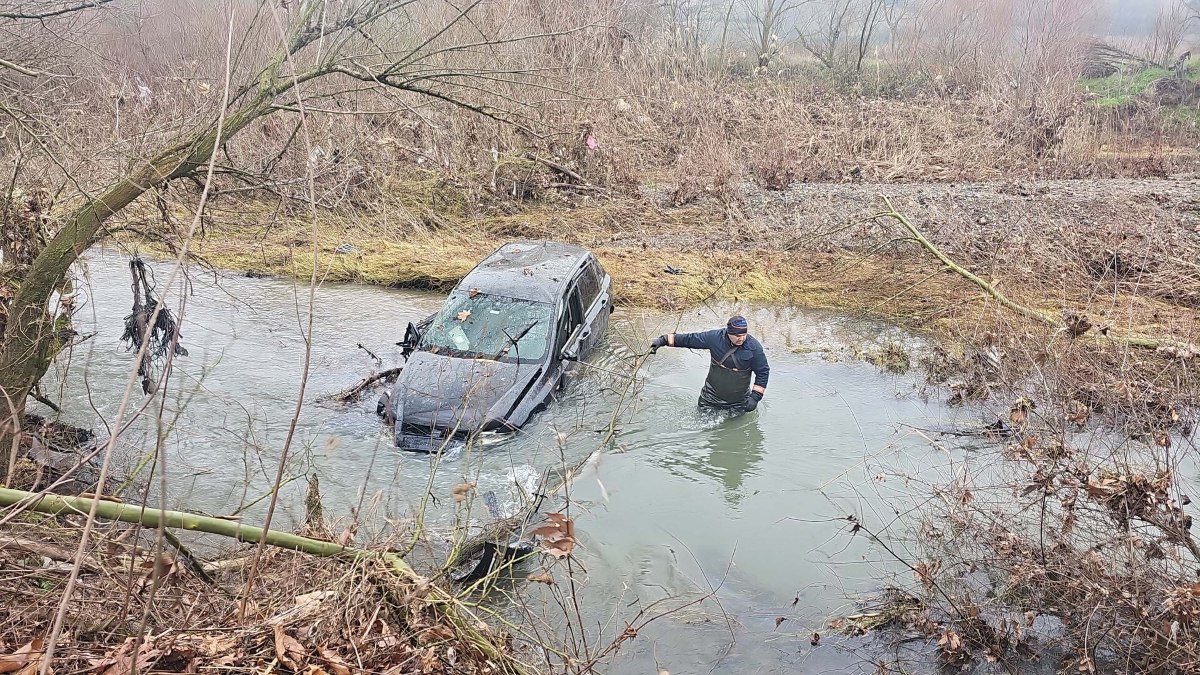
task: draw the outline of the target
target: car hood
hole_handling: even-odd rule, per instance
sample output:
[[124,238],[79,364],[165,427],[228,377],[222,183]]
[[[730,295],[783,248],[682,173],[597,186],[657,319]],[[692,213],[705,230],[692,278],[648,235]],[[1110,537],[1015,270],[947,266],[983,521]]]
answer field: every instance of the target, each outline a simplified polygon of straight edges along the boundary
[[454,430],[461,434],[479,430],[488,420],[489,412],[498,417],[504,416],[540,369],[536,364],[505,363],[500,361],[449,357],[425,352],[415,352],[410,356],[395,387],[393,395],[397,427],[412,426],[428,429]]

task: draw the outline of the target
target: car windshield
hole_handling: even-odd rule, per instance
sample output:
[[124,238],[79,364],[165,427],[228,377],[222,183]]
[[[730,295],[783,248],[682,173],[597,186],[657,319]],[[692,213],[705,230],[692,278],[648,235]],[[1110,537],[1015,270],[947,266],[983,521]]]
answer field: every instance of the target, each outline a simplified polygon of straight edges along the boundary
[[552,306],[548,304],[472,292],[454,292],[431,322],[420,342],[421,350],[466,358],[488,358],[508,362],[538,362],[546,355],[552,323]]

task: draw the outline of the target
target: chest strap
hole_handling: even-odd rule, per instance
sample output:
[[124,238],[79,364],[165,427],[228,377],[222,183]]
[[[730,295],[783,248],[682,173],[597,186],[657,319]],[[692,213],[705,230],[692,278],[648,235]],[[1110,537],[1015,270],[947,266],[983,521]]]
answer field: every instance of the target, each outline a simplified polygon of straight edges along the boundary
[[[739,372],[741,369],[737,367],[724,366],[724,362],[732,356],[733,356],[739,347],[738,346],[734,346],[723,355],[720,360],[713,360],[713,365],[717,366],[724,369]],[[735,356],[733,360],[735,366],[741,366]]]

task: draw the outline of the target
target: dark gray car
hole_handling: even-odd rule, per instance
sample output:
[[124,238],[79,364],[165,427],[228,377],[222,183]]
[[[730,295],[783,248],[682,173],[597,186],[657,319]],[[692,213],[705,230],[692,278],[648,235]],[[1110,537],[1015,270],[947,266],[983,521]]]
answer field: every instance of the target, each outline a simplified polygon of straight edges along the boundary
[[407,363],[393,388],[380,399],[378,409],[394,426],[396,446],[403,449],[434,453],[451,441],[464,440],[481,431],[516,431],[550,400],[552,394],[566,384],[570,363],[585,357],[606,332],[612,307],[610,278],[590,251],[576,246],[546,241],[523,241],[504,244],[476,266],[452,291],[441,311],[418,324],[409,324],[403,345]]

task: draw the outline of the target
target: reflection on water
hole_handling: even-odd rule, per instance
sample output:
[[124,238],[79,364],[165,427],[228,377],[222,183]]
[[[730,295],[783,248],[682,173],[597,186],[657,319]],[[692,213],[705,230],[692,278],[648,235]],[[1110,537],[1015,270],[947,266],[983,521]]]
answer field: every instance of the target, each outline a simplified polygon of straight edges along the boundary
[[[618,311],[606,342],[573,386],[514,438],[488,447],[462,449],[440,460],[399,452],[374,412],[374,398],[349,406],[321,400],[380,368],[367,349],[389,366],[399,363],[398,341],[408,320],[430,315],[444,299],[436,295],[342,285],[319,289],[309,391],[287,475],[319,474],[328,513],[356,509],[370,524],[403,526],[428,493],[438,499],[427,516],[433,528],[456,517],[450,488],[467,480],[496,495],[500,510],[508,512],[546,469],[574,465],[601,446],[618,400],[627,405],[614,438],[573,483],[570,508],[579,529],[575,557],[586,574],[580,581],[585,623],[598,631],[593,644],[616,636],[636,611],[662,599],[714,592],[719,602],[653,624],[623,650],[608,672],[782,672],[850,669],[856,660],[808,647],[807,635],[856,592],[878,588],[892,567],[861,538],[848,538],[842,526],[848,512],[881,518],[875,494],[901,487],[871,481],[873,462],[886,460],[920,469],[934,454],[923,438],[902,433],[901,422],[927,427],[941,424],[948,411],[920,396],[915,380],[882,374],[867,364],[833,362],[788,348],[908,339],[897,331],[824,313],[789,309],[722,307],[673,316]],[[165,411],[174,429],[166,446],[170,478],[167,506],[224,514],[244,509],[248,522],[260,516],[295,402],[304,350],[305,289],[285,280],[193,277],[182,334],[191,356],[179,360]],[[96,334],[74,352],[60,392],[69,420],[99,429],[113,416],[133,359],[117,342],[130,299],[125,259],[110,254],[90,260],[89,308],[81,315],[82,331]],[[708,356],[683,349],[663,350],[642,362],[640,386],[627,390],[628,375],[653,334],[713,328],[735,311],[747,315],[772,364],[771,387],[757,412],[732,418],[697,409],[697,396],[707,371]],[[123,437],[121,470],[132,471],[156,437],[153,421],[141,421]],[[303,479],[283,489],[281,527],[302,511]]]
[[697,420],[692,442],[679,445],[677,451],[664,454],[658,460],[660,465],[676,476],[692,480],[698,475],[713,479],[723,486],[722,494],[730,504],[736,506],[743,496],[743,485],[746,478],[755,476],[765,451],[762,431],[758,423],[758,413],[735,415],[722,411],[714,411],[698,408],[695,413]]

